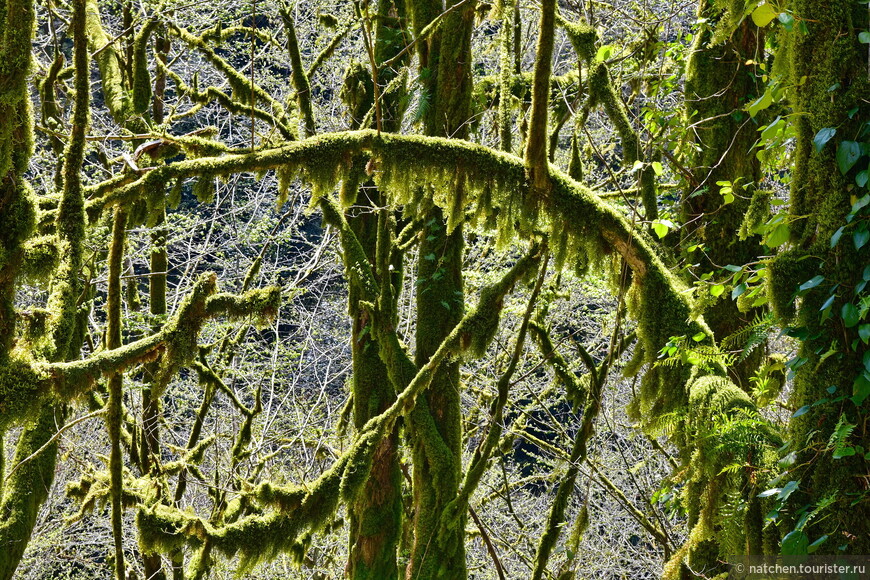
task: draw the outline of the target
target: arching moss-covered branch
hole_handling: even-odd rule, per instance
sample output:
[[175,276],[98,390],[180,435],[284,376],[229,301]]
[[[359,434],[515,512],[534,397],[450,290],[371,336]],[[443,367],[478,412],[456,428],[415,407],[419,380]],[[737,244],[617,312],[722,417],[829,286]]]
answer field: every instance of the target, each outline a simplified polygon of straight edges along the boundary
[[[419,213],[434,204],[448,209],[457,201],[453,192],[463,191],[463,205],[481,225],[498,227],[507,238],[517,235],[526,239],[547,231],[558,242],[556,262],[595,259],[615,251],[630,265],[637,290],[633,311],[639,322],[638,336],[643,340],[649,363],[672,336],[711,334],[701,320],[692,320],[690,302],[681,283],[670,272],[645,238],[625,218],[585,187],[550,167],[552,188],[548,196],[531,199],[523,162],[514,156],[464,141],[430,137],[381,134],[369,130],[329,134],[254,153],[180,161],[159,168],[90,202],[93,209],[136,199],[144,188],[173,179],[191,177],[205,173],[220,175],[276,169],[300,173],[314,184],[316,193],[330,191],[350,171],[355,155],[371,155],[375,180],[394,203],[405,204],[406,212]],[[645,409],[651,410],[655,400],[675,394],[675,385],[684,383],[689,376],[655,369],[645,376]]]

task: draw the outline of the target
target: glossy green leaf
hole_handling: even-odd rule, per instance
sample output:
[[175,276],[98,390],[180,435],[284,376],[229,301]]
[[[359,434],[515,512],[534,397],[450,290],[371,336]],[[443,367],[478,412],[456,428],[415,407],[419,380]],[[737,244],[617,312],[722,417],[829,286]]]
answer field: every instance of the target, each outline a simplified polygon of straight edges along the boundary
[[789,225],[785,223],[782,223],[778,225],[770,232],[765,240],[765,244],[770,247],[773,248],[777,247],[787,242],[790,236],[790,229]]
[[805,405],[801,407],[792,415],[792,418],[796,418],[801,416],[807,413],[811,409],[811,405]]
[[829,128],[824,128],[818,131],[813,140],[814,146],[817,152],[820,152],[827,143],[834,137],[837,131],[836,132],[836,128],[827,127]]
[[839,168],[842,174],[847,174],[855,165],[861,157],[861,147],[860,143],[853,141],[841,141],[838,147],[836,156]]
[[866,225],[863,229],[856,230],[853,234],[853,241],[856,249],[860,249],[870,241],[870,230],[866,229]]
[[847,328],[851,328],[857,325],[859,320],[859,312],[856,306],[850,302],[842,306],[841,311],[841,316]]
[[800,285],[800,290],[805,291],[814,288],[818,286],[825,280],[824,276],[818,275],[808,281]]
[[753,118],[761,111],[768,108],[773,102],[771,91],[766,91],[761,97],[746,107],[747,110]]
[[755,25],[759,27],[766,27],[772,20],[778,16],[777,10],[771,5],[766,3],[757,7],[751,14],[752,19]]

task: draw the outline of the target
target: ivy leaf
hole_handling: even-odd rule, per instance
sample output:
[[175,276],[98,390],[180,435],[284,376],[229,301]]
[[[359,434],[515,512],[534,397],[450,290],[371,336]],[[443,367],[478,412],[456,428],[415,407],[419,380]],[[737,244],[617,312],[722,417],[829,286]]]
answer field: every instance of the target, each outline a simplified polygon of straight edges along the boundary
[[612,45],[604,45],[599,48],[596,54],[596,61],[603,62],[611,58],[614,48]]
[[794,22],[795,20],[793,16],[788,13],[784,12],[778,15],[778,19],[782,24],[786,31],[792,31]]
[[832,248],[836,246],[844,231],[845,226],[841,226],[832,236],[830,242],[830,247]]
[[659,238],[664,238],[667,234],[669,230],[675,228],[676,226],[672,221],[665,219],[660,220],[656,220],[652,222],[652,227],[655,232]]
[[870,324],[861,324],[858,329],[858,334],[862,341],[866,344],[870,343]]
[[859,320],[859,312],[856,306],[851,303],[846,303],[841,309],[841,315],[846,327],[849,328],[856,326]]
[[853,234],[853,241],[855,245],[856,249],[861,249],[870,239],[870,232],[866,229],[858,229]]
[[783,538],[781,552],[782,555],[799,555],[807,553],[809,542],[808,538],[804,532],[797,530],[792,530]]
[[788,241],[790,234],[790,228],[788,224],[783,223],[776,226],[767,237],[764,242],[766,245],[772,248],[778,247]]
[[780,500],[786,500],[793,492],[797,490],[799,485],[799,481],[792,480],[787,483],[779,492],[777,498]]
[[828,538],[828,535],[823,535],[815,541],[808,546],[808,553],[811,554],[815,552]]
[[847,174],[855,165],[861,156],[861,144],[854,141],[841,141],[838,147],[837,154],[837,160],[840,170],[843,175]]
[[827,127],[829,128],[824,128],[818,131],[813,140],[814,145],[817,152],[820,152],[828,141],[835,136],[836,132],[836,128]]
[[781,492],[781,488],[773,488],[764,491],[757,495],[757,497],[761,498],[768,497],[775,495],[776,495]]
[[751,17],[756,26],[761,27],[767,26],[772,20],[778,16],[778,14],[774,7],[769,4],[762,4],[753,11]]
[[810,280],[800,285],[800,290],[805,291],[816,287],[820,285],[824,280],[824,276],[818,275]]
[[870,179],[870,172],[867,170],[863,170],[857,174],[856,179],[856,184],[860,187],[864,187],[868,184],[868,179]]
[[710,294],[715,297],[719,296],[723,293],[725,289],[724,285],[720,285],[719,284],[712,286],[710,289]]
[[747,110],[753,118],[761,111],[768,108],[773,102],[771,91],[766,91],[761,97],[746,107]]
[[841,458],[855,455],[856,452],[854,447],[841,447],[835,450],[832,457],[835,459],[839,459]]
[[870,44],[870,32],[866,31],[863,31],[859,33],[858,38],[860,43],[865,44]]
[[807,413],[811,409],[811,405],[804,405],[796,411],[795,412],[792,416],[792,418],[796,418],[801,416]]

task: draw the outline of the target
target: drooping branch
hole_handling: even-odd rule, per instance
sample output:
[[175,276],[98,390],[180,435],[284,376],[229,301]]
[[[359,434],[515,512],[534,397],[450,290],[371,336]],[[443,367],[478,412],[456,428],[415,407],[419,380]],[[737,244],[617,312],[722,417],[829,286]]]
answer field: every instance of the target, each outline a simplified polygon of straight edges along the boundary
[[[315,196],[331,190],[350,170],[356,155],[371,155],[374,178],[393,203],[405,204],[406,212],[417,213],[434,204],[450,210],[457,201],[451,192],[464,190],[464,207],[483,225],[496,228],[508,238],[517,235],[528,238],[547,231],[554,242],[557,265],[567,260],[598,259],[614,250],[630,265],[636,289],[630,302],[639,322],[638,335],[644,344],[649,363],[672,336],[711,334],[701,319],[692,319],[690,303],[679,281],[670,272],[647,241],[623,216],[586,188],[552,167],[550,171],[552,190],[547,198],[533,197],[527,184],[524,162],[514,156],[460,140],[389,134],[376,135],[374,131],[358,131],[323,135],[254,153],[180,161],[154,169],[137,179],[91,200],[89,210],[95,212],[108,205],[131,202],[154,184],[203,174],[220,175],[277,169],[301,174],[315,185]],[[642,407],[649,410],[666,399],[669,406],[678,405],[681,397],[674,398],[674,384],[684,383],[688,377],[679,367],[656,368],[647,373],[642,384]]]
[[191,47],[195,48],[220,72],[224,75],[233,91],[233,99],[247,106],[247,113],[255,103],[251,100],[252,95],[255,101],[260,101],[266,104],[271,111],[276,125],[285,127],[289,126],[284,106],[259,85],[251,85],[251,81],[215,52],[202,37],[197,36],[182,28],[174,25],[169,27],[169,31]]

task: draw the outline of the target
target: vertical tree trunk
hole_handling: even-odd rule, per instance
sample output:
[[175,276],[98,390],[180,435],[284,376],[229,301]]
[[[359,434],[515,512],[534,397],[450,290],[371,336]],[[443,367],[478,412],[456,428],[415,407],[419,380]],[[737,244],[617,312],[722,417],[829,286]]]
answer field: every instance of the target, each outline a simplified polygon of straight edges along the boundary
[[[427,391],[419,398],[409,418],[409,436],[412,444],[414,509],[414,543],[406,574],[407,578],[449,578],[464,579],[467,575],[465,559],[465,513],[448,530],[439,526],[441,515],[448,503],[456,497],[461,477],[461,421],[459,364],[455,361],[447,361],[440,365]],[[452,232],[448,232],[444,215],[439,208],[432,208],[424,218],[425,225],[419,250],[417,299],[416,360],[418,367],[425,364],[464,314],[464,292],[462,272],[463,238],[462,219]],[[419,47],[421,68],[430,71],[430,93],[434,98],[426,124],[427,135],[467,138],[470,114],[471,78],[471,33],[475,11],[475,1],[445,16],[441,29]],[[441,10],[440,2],[414,2],[414,27],[418,34]],[[458,2],[449,2],[447,8]]]
[[[725,12],[709,0],[699,2],[699,17],[706,19],[694,42],[686,73],[685,105],[694,127],[692,137],[697,148],[690,160],[695,184],[683,203],[686,243],[704,245],[699,272],[715,271],[727,264],[746,264],[754,261],[760,253],[759,239],[754,235],[744,240],[738,239],[738,232],[761,177],[761,167],[753,146],[758,138],[757,125],[743,109],[751,95],[760,96],[766,88],[755,74],[755,65],[746,63],[763,60],[764,43],[761,30],[747,17],[732,34],[714,40],[714,33]],[[753,320],[758,309],[742,314],[728,295],[722,297],[703,313],[718,342],[731,335]],[[744,390],[751,390],[749,379],[758,367],[764,349],[756,349],[755,354],[730,369],[730,378]],[[726,205],[716,182],[734,182],[735,201]]]
[[[796,19],[807,26],[807,34],[796,29],[789,35],[792,81],[795,85],[797,132],[791,214],[806,217],[792,222],[793,250],[779,255],[770,267],[782,291],[773,297],[775,302],[788,301],[800,283],[821,274],[825,281],[805,293],[799,305],[795,326],[805,327],[808,337],[802,341],[798,356],[807,360],[797,371],[791,403],[797,409],[809,404],[810,411],[792,420],[792,443],[799,452],[793,477],[800,479],[800,492],[791,496],[794,508],[832,496],[837,502],[824,512],[827,517],[814,518],[803,531],[811,542],[826,534],[834,535],[821,545],[819,552],[862,554],[870,553],[870,520],[867,516],[866,482],[867,464],[860,453],[835,459],[828,440],[840,424],[855,425],[850,441],[868,446],[868,403],[819,404],[836,387],[835,394],[850,397],[859,390],[868,355],[868,345],[858,337],[858,326],[847,322],[842,310],[859,299],[855,291],[870,260],[870,246],[857,249],[851,238],[852,229],[836,244],[831,239],[840,226],[846,226],[853,201],[867,194],[866,187],[855,187],[856,173],[867,164],[860,163],[843,174],[835,157],[843,141],[860,140],[860,128],[870,116],[867,48],[858,42],[858,32],[868,28],[868,8],[857,0],[794,0],[792,7]],[[817,152],[812,141],[822,128],[837,128],[836,137]],[[832,293],[836,296],[828,320],[822,312],[825,302]],[[821,356],[833,346],[837,354]]]
[[[350,528],[347,576],[354,580],[394,579],[398,577],[398,549],[402,531],[402,477],[399,462],[399,429],[395,429],[379,443],[373,459],[371,474],[362,491],[349,506]],[[380,355],[378,344],[373,338],[368,313],[358,306],[364,290],[353,276],[349,276],[349,313],[352,319],[352,390],[354,426],[358,431],[370,419],[381,413],[395,401],[396,393]],[[346,217],[376,273],[376,256],[379,232],[378,215],[386,201],[370,181],[359,191],[343,192],[342,199],[355,198],[357,202]],[[401,0],[379,0],[374,37],[374,55],[377,66],[397,55],[404,47],[405,6]],[[398,65],[388,68],[382,67],[377,75],[381,88],[382,131],[395,132],[400,130],[403,110],[400,101],[402,90],[384,95],[383,90],[394,78]],[[401,285],[401,257],[394,266],[394,280],[380,280],[380,284],[395,284],[398,289]],[[355,100],[369,101],[357,94]]]

